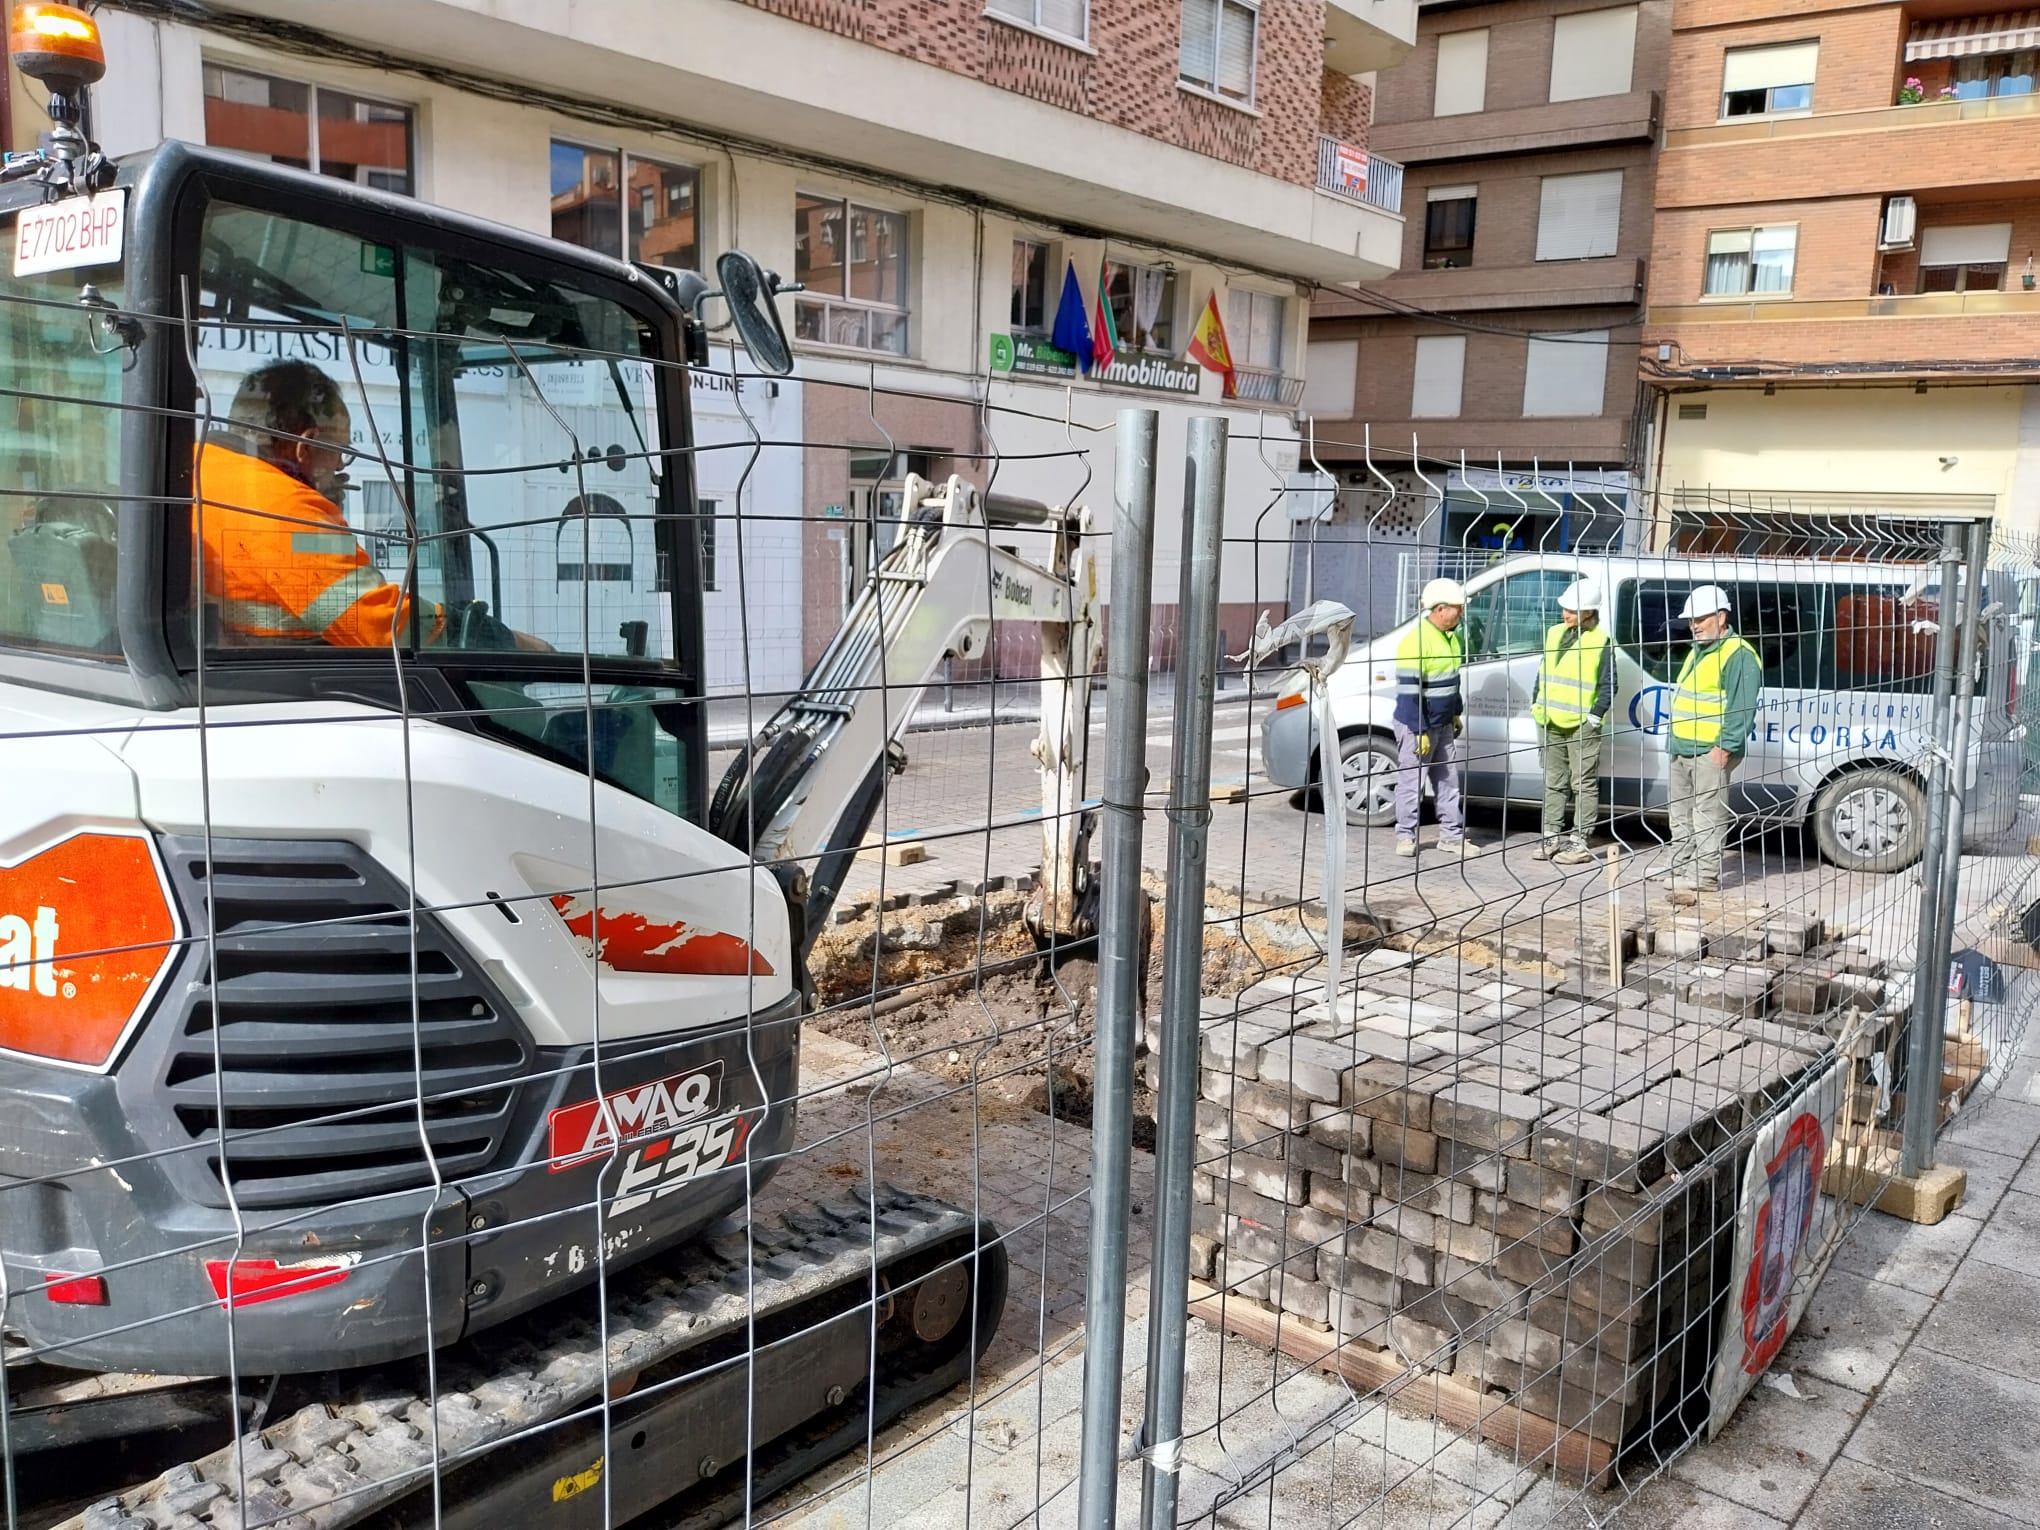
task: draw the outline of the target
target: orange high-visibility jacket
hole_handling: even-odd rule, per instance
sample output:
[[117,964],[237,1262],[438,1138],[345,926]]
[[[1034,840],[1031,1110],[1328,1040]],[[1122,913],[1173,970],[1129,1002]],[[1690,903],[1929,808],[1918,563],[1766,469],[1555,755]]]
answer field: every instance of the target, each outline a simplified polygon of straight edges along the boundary
[[[199,459],[201,513],[197,514],[206,595],[220,605],[222,630],[236,639],[321,641],[338,646],[387,646],[409,617],[403,593],[371,561],[337,507],[317,491],[269,463],[217,443],[204,444]],[[439,637],[444,612],[436,612],[426,639]]]

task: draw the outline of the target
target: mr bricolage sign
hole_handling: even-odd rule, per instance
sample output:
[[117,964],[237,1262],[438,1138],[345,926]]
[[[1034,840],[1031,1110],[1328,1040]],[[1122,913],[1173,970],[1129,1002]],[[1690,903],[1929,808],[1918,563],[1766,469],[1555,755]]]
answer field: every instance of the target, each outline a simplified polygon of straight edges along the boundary
[[[1201,372],[1196,363],[1159,356],[1121,351],[1109,366],[1091,372],[1092,379],[1111,385],[1149,391],[1194,396],[1199,390]],[[990,368],[992,372],[1068,379],[1076,376],[1077,358],[1040,337],[1021,334],[995,334],[990,337]]]

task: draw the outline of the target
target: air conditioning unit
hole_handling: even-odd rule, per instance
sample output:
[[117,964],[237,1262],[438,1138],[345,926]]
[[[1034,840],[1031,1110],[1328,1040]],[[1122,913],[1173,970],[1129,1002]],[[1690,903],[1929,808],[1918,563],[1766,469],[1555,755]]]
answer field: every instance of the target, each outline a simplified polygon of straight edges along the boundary
[[1916,223],[1916,201],[1911,195],[1895,195],[1887,198],[1885,203],[1880,248],[1886,250],[1910,248],[1914,242]]

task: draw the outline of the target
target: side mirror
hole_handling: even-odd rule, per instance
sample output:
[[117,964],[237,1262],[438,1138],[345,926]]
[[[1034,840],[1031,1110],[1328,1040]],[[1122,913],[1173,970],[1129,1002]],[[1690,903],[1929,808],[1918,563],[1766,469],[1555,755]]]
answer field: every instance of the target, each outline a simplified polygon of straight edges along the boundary
[[722,298],[753,362],[767,374],[784,377],[793,371],[790,346],[774,299],[783,288],[776,274],[765,270],[754,257],[742,251],[730,250],[719,256],[716,267]]

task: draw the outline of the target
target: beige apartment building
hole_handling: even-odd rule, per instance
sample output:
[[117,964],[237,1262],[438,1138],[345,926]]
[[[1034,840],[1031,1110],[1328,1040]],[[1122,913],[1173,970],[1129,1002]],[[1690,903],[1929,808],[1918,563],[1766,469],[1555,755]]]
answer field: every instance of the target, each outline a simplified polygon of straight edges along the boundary
[[[1415,0],[707,0],[243,0],[235,7],[139,0],[101,12],[113,70],[95,103],[97,132],[115,154],[176,137],[276,159],[658,264],[703,264],[739,245],[808,289],[785,304],[798,358],[795,377],[730,396],[727,378],[698,377],[694,395],[712,586],[706,596],[711,686],[790,686],[838,627],[846,603],[890,540],[905,473],[960,474],[1024,497],[1059,503],[1081,492],[1107,516],[1115,467],[1110,426],[1121,407],[1152,404],[1162,416],[1157,600],[1173,601],[1185,423],[1192,413],[1224,413],[1235,439],[1229,488],[1241,522],[1228,546],[1223,595],[1234,640],[1285,593],[1282,552],[1256,550],[1250,524],[1299,464],[1296,418],[1312,286],[1377,281],[1397,266],[1405,234],[1394,164],[1371,165],[1369,80],[1409,54],[1417,27]],[[1085,376],[1047,341],[1067,270],[1095,314],[1101,282],[1123,344],[1117,366]],[[1238,362],[1235,389],[1183,357],[1196,315],[1216,297]],[[746,473],[753,420],[771,440],[829,444],[774,452]],[[31,93],[16,89],[10,115],[17,142],[39,127]],[[745,590],[728,576],[738,513],[743,513]],[[1164,656],[1174,623],[1158,611]]]
[[1651,240],[1652,184],[1671,31],[1671,0],[1613,4],[1579,0],[1427,0],[1419,5],[1417,47],[1406,62],[1378,77],[1371,148],[1403,163],[1405,224],[1399,272],[1340,291],[1320,290],[1312,310],[1306,408],[1314,424],[1317,460],[1343,487],[1338,514],[1315,533],[1322,588],[1366,583],[1378,617],[1407,601],[1425,574],[1479,567],[1508,549],[1615,546],[1630,534],[1629,493],[1640,438],[1635,357]]

